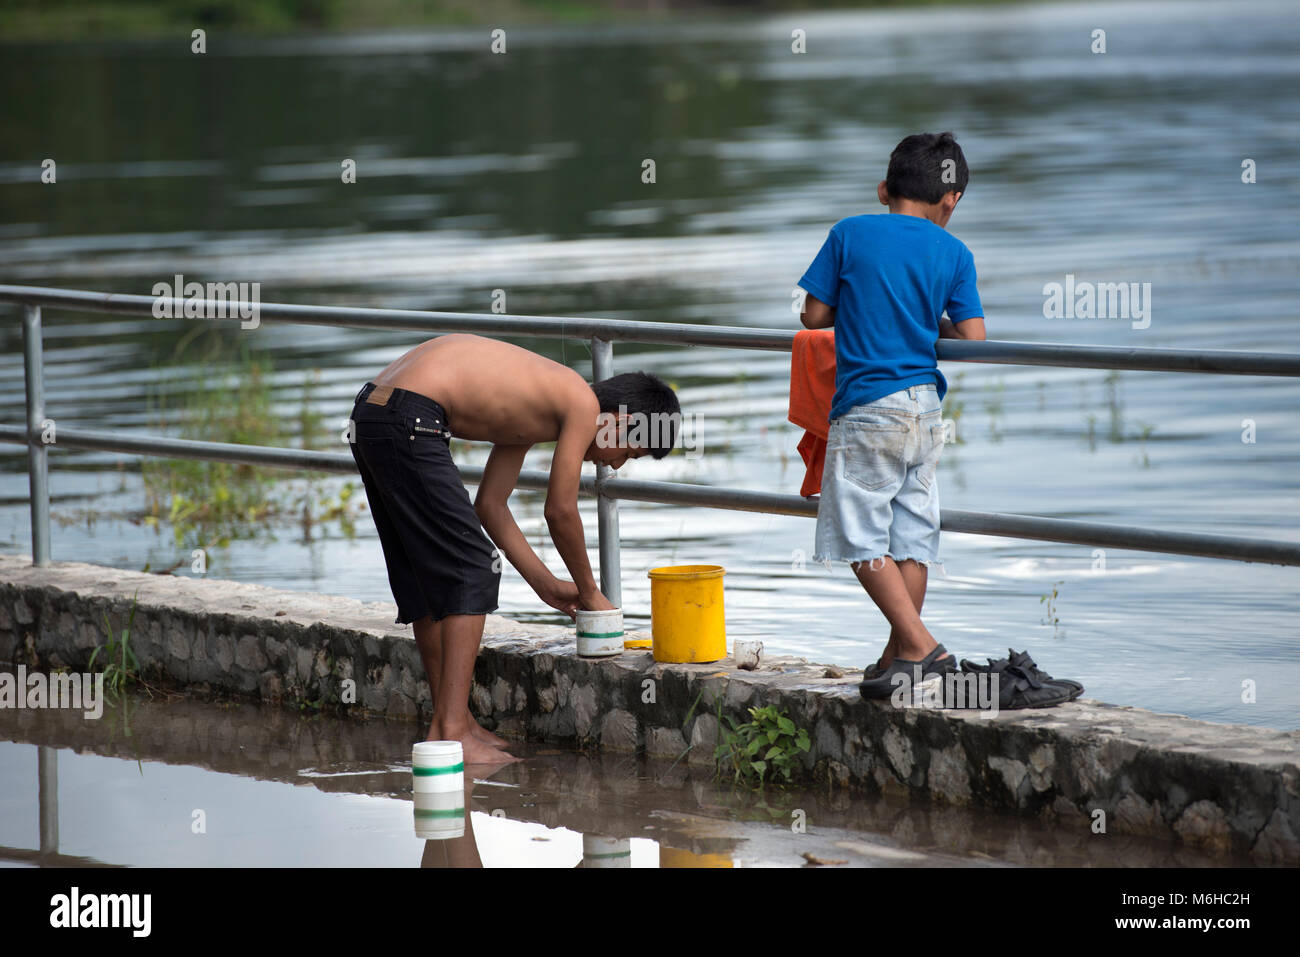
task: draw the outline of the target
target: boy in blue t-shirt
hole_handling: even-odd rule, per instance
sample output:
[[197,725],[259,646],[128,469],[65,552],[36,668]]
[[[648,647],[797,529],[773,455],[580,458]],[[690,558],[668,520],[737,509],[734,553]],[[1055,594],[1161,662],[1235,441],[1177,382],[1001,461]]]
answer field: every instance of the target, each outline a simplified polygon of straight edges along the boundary
[[892,626],[888,644],[875,668],[868,668],[860,691],[867,698],[891,698],[898,672],[912,679],[918,664],[924,679],[956,670],[956,663],[920,620],[929,564],[937,562],[940,518],[936,469],[944,442],[940,403],[948,385],[937,367],[935,345],[938,338],[985,339],[984,321],[971,251],[944,229],[968,183],[968,166],[951,133],[908,135],[892,152],[886,177],[876,191],[888,214],[854,216],[838,221],[799,284],[807,293],[801,320],[806,328],[835,328],[836,372],[816,533],[815,561],[849,561],[858,579]]

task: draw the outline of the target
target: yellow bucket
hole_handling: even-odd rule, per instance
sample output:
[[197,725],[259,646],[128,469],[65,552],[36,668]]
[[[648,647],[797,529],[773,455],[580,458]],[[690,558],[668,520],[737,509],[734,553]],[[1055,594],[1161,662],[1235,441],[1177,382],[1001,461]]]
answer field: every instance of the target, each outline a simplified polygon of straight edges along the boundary
[[648,573],[651,583],[652,650],[655,661],[678,663],[693,663],[718,661],[726,657],[723,585],[724,567],[715,565],[684,565],[651,569]]

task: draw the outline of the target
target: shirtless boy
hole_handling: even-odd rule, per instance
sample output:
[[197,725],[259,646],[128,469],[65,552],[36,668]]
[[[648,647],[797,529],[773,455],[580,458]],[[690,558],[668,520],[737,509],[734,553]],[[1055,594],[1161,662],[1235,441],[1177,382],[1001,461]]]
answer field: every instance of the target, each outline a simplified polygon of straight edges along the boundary
[[[429,740],[460,740],[466,765],[510,761],[505,740],[481,727],[468,711],[468,697],[486,613],[496,610],[502,553],[544,602],[574,618],[578,609],[599,610],[613,607],[597,587],[588,559],[577,499],[583,461],[618,468],[630,458],[667,456],[675,441],[681,408],[672,389],[652,374],[626,373],[590,386],[578,372],[512,344],[472,335],[452,334],[425,341],[396,360],[359,391],[352,414],[352,447],[381,542],[400,623],[412,623],[434,703]],[[506,505],[530,446],[555,441],[545,505],[547,529],[573,581],[557,578],[533,552]],[[449,453],[451,436],[493,444],[473,505]],[[635,427],[639,415],[668,424],[666,428]]]

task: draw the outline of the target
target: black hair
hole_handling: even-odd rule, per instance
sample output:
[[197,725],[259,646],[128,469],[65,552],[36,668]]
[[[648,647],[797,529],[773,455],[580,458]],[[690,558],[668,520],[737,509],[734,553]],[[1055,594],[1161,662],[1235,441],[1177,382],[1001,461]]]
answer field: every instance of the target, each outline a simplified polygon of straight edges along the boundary
[[632,372],[617,375],[593,384],[592,388],[599,400],[601,412],[615,414],[625,411],[629,414],[639,414],[647,417],[648,421],[645,431],[649,439],[648,446],[654,458],[661,459],[669,454],[676,442],[680,420],[680,404],[672,388],[657,376],[644,372]]
[[[896,146],[891,155],[886,178],[886,188],[891,197],[929,203],[938,203],[949,190],[965,193],[969,179],[969,170],[963,153],[951,132],[914,134],[906,137]],[[949,160],[953,161],[945,170],[945,162]]]

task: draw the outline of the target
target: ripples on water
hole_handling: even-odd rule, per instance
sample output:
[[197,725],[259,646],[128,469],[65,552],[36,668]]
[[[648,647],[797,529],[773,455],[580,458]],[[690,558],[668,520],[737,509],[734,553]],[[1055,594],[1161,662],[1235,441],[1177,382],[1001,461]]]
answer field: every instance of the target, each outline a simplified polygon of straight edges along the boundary
[[[972,181],[950,227],[974,251],[991,337],[1031,341],[1300,352],[1293,314],[1300,260],[1296,29],[1288,4],[1021,7],[820,15],[639,30],[519,31],[506,57],[490,57],[477,33],[247,40],[199,60],[151,44],[5,50],[6,132],[0,151],[0,281],[140,293],[169,276],[262,282],[262,300],[487,312],[492,289],[506,289],[510,312],[796,328],[789,292],[837,218],[870,211],[892,145],[915,129],[954,129],[972,165]],[[1092,371],[946,363],[961,443],[946,450],[940,473],[945,506],[1296,540],[1299,385],[1276,379]],[[1027,647],[1048,671],[1083,679],[1090,697],[1217,720],[1297,728],[1296,570],[1111,551],[1101,571],[1090,548],[947,534],[947,577],[933,576],[926,621],[959,658]],[[648,568],[675,561],[726,565],[729,635],[761,638],[769,649],[857,665],[876,658],[888,631],[849,572],[810,566],[811,520],[626,503],[621,510],[624,603],[633,624],[648,621]],[[705,456],[632,463],[628,476],[796,492],[801,478],[795,429],[786,421],[787,355],[626,345],[616,348],[618,369],[647,368],[676,383],[685,408],[705,413]],[[128,431],[147,428],[146,396],[184,328],[180,323],[46,313],[48,411],[60,423]],[[277,542],[238,542],[212,558],[211,575],[388,600],[378,542],[364,517],[356,541],[280,530]],[[358,386],[419,336],[264,324],[250,340],[273,357],[280,396],[293,408],[309,370],[320,370],[319,411],[342,420]],[[53,453],[56,514],[139,509],[143,500],[133,460],[102,453]],[[1042,287],[1070,273],[1082,280],[1151,282],[1154,321],[1143,331],[1116,320],[1044,320]],[[104,517],[55,527],[54,557],[131,567],[173,565],[172,538]],[[8,450],[0,482],[0,548],[29,549],[24,458]],[[3,326],[4,421],[21,422],[20,333],[15,322]],[[514,573],[505,575],[501,612],[525,619],[555,620]],[[519,523],[558,572],[535,495],[521,494]],[[585,343],[527,342],[589,375]],[[1043,597],[1059,581],[1058,630],[1043,624]],[[32,183],[43,157],[59,161],[57,187]],[[358,160],[358,184],[336,183],[342,157]],[[789,53],[790,29],[808,30],[808,54]],[[657,158],[658,183],[640,183],[642,158]],[[460,461],[481,464],[487,450],[458,443]],[[1108,53],[1090,54],[1091,30],[1106,29]],[[1258,162],[1258,183],[1240,183],[1242,159]],[[1255,420],[1257,443],[1242,444],[1242,420]],[[1245,679],[1257,683],[1257,703],[1241,702]]]

